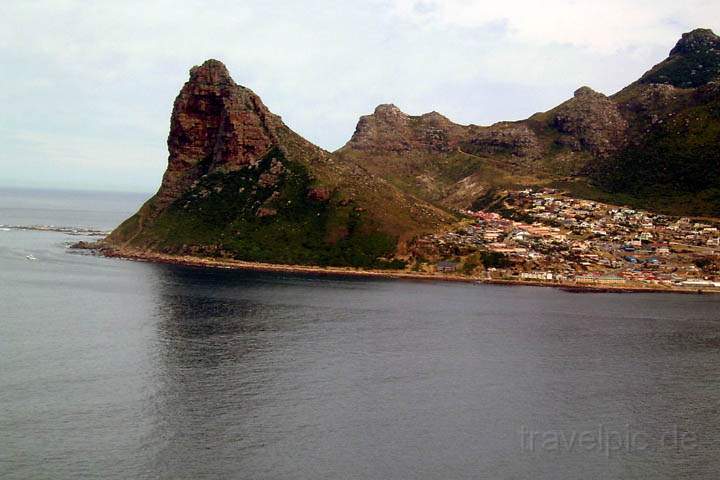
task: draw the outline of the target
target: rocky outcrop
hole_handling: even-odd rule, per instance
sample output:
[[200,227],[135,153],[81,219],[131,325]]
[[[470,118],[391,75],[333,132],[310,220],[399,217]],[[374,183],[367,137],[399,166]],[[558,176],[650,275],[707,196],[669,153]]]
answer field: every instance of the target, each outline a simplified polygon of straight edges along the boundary
[[487,127],[474,125],[466,126],[457,124],[437,112],[432,112],[417,116],[407,115],[391,103],[377,106],[373,114],[360,117],[355,132],[344,148],[372,154],[400,154],[415,153],[446,154],[461,150],[469,153],[486,154],[507,154],[522,157],[531,157],[538,154],[539,146],[535,133],[526,126],[518,123],[503,122]]
[[622,115],[618,106],[614,101],[602,94],[587,87],[582,87],[574,92],[574,97],[554,110],[552,124],[561,134],[557,142],[576,151],[587,150],[597,157],[606,157],[622,148],[626,140],[626,132],[628,128],[628,123]]
[[630,121],[631,127],[637,136],[638,131],[647,132],[653,126],[666,121],[677,111],[680,105],[687,102],[689,96],[686,90],[667,84],[638,84],[633,89],[632,94],[627,96],[619,105],[620,109]]
[[467,138],[463,143],[463,151],[475,154],[483,154],[487,155],[504,154],[526,158],[533,158],[541,155],[541,147],[535,132],[523,123],[501,122],[488,127],[469,126]]
[[456,124],[437,112],[432,112],[418,116],[408,115],[392,104],[384,104],[378,106],[372,115],[362,116],[358,122],[355,132],[346,147],[354,150],[379,153],[401,153],[413,151],[434,152],[438,153],[452,151],[463,137],[464,127]]
[[316,187],[310,189],[307,194],[307,198],[312,201],[317,202],[325,202],[329,201],[332,195],[331,190],[327,187]]
[[392,104],[379,105],[371,115],[362,116],[359,120],[355,131],[348,144],[354,149],[366,151],[377,151],[384,150],[394,152],[401,152],[413,148],[409,140],[411,133],[409,129],[409,116]]
[[233,171],[257,161],[277,142],[275,131],[280,125],[279,118],[270,113],[258,96],[250,90],[235,83],[222,63],[211,59],[191,69],[189,81],[182,88],[174,103],[168,140],[169,159],[167,169],[157,196],[156,209],[162,210],[174,201],[198,179],[217,170]]

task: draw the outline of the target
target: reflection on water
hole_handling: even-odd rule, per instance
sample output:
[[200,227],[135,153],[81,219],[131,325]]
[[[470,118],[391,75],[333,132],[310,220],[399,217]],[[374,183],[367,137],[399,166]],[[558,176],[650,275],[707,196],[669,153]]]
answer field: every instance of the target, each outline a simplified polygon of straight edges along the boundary
[[[262,324],[262,305],[246,299],[221,298],[211,290],[201,272],[164,266],[156,268],[160,275],[156,287],[157,304],[155,315],[156,320],[157,381],[158,391],[152,400],[154,427],[151,437],[156,443],[156,451],[148,470],[165,473],[168,477],[184,476],[190,478],[211,472],[218,478],[232,473],[223,468],[224,462],[218,460],[224,450],[238,448],[238,442],[242,437],[242,426],[248,407],[244,401],[263,384],[252,382],[252,374],[247,367],[254,363],[247,357],[264,348],[257,335],[268,327]],[[187,458],[196,459],[188,463]]]
[[[64,254],[58,237],[26,232],[0,248],[0,301],[5,315],[0,343],[3,361],[0,371],[0,476],[4,478],[394,478],[654,478],[715,478],[720,466],[720,381],[720,298],[686,295],[580,295],[546,289],[307,277],[154,265]],[[583,449],[563,443],[542,444],[547,437],[598,436],[599,427],[607,435],[628,433],[646,441],[613,449]],[[668,435],[694,434],[693,446],[662,445]],[[19,255],[29,243],[43,253],[41,262],[27,262]]]
[[[696,476],[713,470],[694,462],[716,448],[706,429],[709,406],[698,409],[695,386],[720,399],[718,389],[707,390],[717,367],[701,368],[691,356],[716,355],[717,319],[706,316],[717,305],[703,297],[657,297],[660,303],[649,310],[638,297],[609,295],[585,296],[545,290],[290,277],[158,266],[155,285],[159,390],[153,401],[154,430],[150,436],[160,443],[148,469],[170,478],[203,476],[236,477],[240,471],[273,478],[335,478],[349,473],[368,478],[436,477],[444,475],[472,478],[474,473],[558,478],[557,455],[564,455],[562,471],[597,472],[598,478],[643,478],[649,468],[655,478],[681,478],[687,471]],[[568,435],[596,432],[599,427],[611,436],[626,433],[645,440],[643,450],[634,444],[612,453],[600,443],[596,450],[548,451],[522,443],[521,433]],[[682,451],[658,444],[671,433],[695,435],[696,446]],[[696,308],[696,315],[682,314],[690,303]],[[679,351],[691,357],[676,358]]]

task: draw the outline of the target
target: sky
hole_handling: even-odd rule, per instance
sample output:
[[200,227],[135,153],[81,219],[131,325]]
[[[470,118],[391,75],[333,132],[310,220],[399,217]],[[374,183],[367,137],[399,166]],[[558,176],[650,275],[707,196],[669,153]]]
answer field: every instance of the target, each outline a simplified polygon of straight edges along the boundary
[[360,115],[371,113],[379,103],[393,103],[411,115],[437,110],[458,123],[490,124],[497,121],[521,119],[558,105],[583,84],[610,95],[633,81],[666,56],[682,33],[701,26],[720,32],[720,3],[716,0],[508,0],[353,0],[278,0],[139,0],[2,0],[0,12],[0,186],[155,192],[167,163],[167,136],[172,105],[192,66],[212,57],[224,61],[236,82],[254,90],[294,130],[327,150],[338,149],[350,138]]

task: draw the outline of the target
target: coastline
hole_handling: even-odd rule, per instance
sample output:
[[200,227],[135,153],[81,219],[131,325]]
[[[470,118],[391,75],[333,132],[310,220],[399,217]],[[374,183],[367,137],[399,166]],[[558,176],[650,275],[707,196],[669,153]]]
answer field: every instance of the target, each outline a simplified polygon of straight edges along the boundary
[[104,257],[143,262],[179,265],[207,268],[243,270],[247,271],[321,275],[362,278],[390,279],[471,283],[478,284],[555,288],[572,293],[670,293],[693,294],[720,294],[720,289],[705,289],[675,287],[628,285],[592,285],[569,282],[553,282],[527,281],[508,279],[491,279],[484,277],[439,273],[426,273],[390,270],[361,269],[350,267],[329,267],[302,265],[280,264],[180,255],[173,255],[137,250],[108,248],[85,244],[75,248],[94,250]]

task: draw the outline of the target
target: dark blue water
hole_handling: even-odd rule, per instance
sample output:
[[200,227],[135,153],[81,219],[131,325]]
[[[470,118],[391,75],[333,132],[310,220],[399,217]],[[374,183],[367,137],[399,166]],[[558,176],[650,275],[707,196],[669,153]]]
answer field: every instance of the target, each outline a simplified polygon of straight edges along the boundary
[[[292,276],[145,264],[69,253],[64,246],[75,237],[49,232],[0,230],[0,479],[138,478],[368,479],[616,479],[717,479],[720,464],[720,297],[649,294],[575,294],[549,289]],[[124,195],[47,193],[45,199],[17,191],[0,193],[0,224],[50,224],[108,228],[135,210],[144,198]]]

